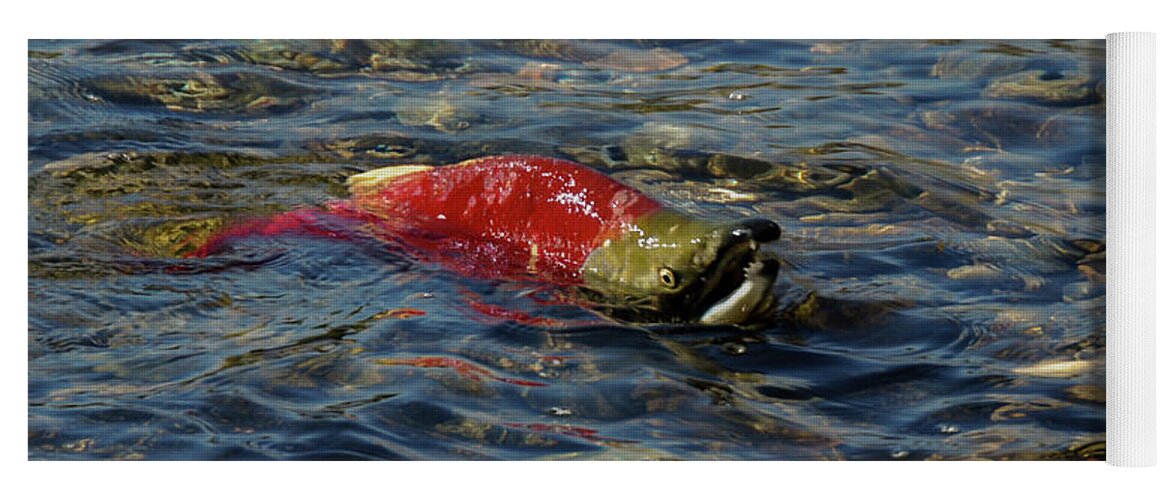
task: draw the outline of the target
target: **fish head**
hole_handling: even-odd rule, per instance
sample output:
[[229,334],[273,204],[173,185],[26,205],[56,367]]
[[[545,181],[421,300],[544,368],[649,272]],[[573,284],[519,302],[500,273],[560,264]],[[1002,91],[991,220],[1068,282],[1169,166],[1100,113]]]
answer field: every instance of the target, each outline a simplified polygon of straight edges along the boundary
[[726,223],[716,223],[691,217],[669,209],[664,209],[643,217],[594,249],[581,269],[584,287],[603,303],[611,305],[606,310],[619,318],[651,319],[660,321],[749,326],[760,324],[770,319],[777,306],[773,288],[779,269],[777,256],[762,251],[762,245],[780,238],[780,228],[775,222],[758,218]]

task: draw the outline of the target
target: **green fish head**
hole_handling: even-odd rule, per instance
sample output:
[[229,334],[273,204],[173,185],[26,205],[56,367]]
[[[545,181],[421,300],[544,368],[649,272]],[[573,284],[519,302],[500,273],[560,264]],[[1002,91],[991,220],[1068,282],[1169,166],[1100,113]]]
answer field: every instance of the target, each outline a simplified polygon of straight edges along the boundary
[[582,269],[584,285],[590,296],[605,304],[604,309],[613,316],[634,321],[683,322],[753,326],[767,321],[775,310],[776,300],[772,289],[780,265],[775,256],[761,252],[761,244],[779,239],[780,230],[776,223],[763,219],[751,219],[730,223],[716,223],[697,219],[666,208],[643,217],[620,234],[605,241],[591,253]]

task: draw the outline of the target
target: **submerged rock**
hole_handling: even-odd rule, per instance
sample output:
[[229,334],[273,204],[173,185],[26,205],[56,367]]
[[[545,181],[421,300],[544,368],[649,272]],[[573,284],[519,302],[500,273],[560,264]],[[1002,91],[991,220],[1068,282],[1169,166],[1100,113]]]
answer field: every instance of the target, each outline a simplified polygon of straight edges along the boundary
[[1012,371],[1017,374],[1031,377],[1046,378],[1073,378],[1089,372],[1099,365],[1095,362],[1084,360],[1074,360],[1048,359],[1032,365],[1015,368]]
[[248,44],[230,53],[230,58],[257,65],[275,67],[287,70],[303,71],[321,75],[329,75],[362,72],[379,74],[399,81],[427,81],[443,79],[472,70],[465,57],[470,49],[465,42],[444,40],[266,40]]
[[1101,405],[1106,403],[1106,391],[1105,386],[1084,384],[1074,386],[1066,389],[1065,393],[1071,399],[1084,402]]
[[707,166],[708,171],[717,176],[739,179],[748,179],[768,173],[774,166],[766,161],[718,153],[713,155],[708,159]]
[[594,155],[612,164],[617,159],[635,166],[652,166],[686,174],[735,179],[749,179],[762,176],[772,171],[775,166],[770,162],[716,151],[722,148],[719,137],[713,137],[712,131],[691,126],[662,122],[647,122],[625,138],[619,151],[605,150]]
[[306,87],[272,77],[248,72],[218,74],[202,73],[174,77],[154,76],[103,77],[91,79],[86,83],[96,95],[110,102],[133,105],[153,104],[162,106],[173,111],[200,113],[223,113],[230,114],[287,112],[301,107],[313,100],[312,92]]
[[663,47],[649,48],[640,48],[624,47],[614,43],[584,40],[506,40],[497,42],[500,47],[516,53],[532,57],[542,57],[581,63],[591,68],[631,72],[650,72],[663,71],[681,66],[688,62],[687,56]]
[[1035,70],[1017,73],[992,81],[984,90],[984,97],[1007,99],[1022,99],[1047,104],[1071,105],[1097,102],[1101,98],[1096,92],[1097,82],[1087,75],[1080,74],[1052,73],[1041,70]]
[[1027,238],[1037,235],[1034,231],[1023,225],[1013,221],[1007,220],[991,220],[985,225],[989,235],[1013,238]]
[[1060,110],[1036,104],[1016,103],[1005,101],[978,101],[974,103],[956,106],[948,110],[953,119],[947,124],[955,134],[978,145],[984,145],[996,151],[1010,150],[1036,146],[1061,147],[1085,139],[1085,127],[1093,122],[1093,116],[1078,114],[1079,109],[1069,110]]
[[685,56],[677,52],[663,48],[656,48],[647,50],[620,48],[608,53],[601,57],[585,62],[586,67],[633,72],[653,72],[669,70],[686,64],[688,60]]
[[1007,280],[1008,278],[1002,270],[988,264],[975,264],[962,266],[948,270],[946,274],[948,278],[955,280],[973,280],[998,282]]
[[1000,55],[993,56],[988,54],[966,51],[953,51],[941,54],[935,65],[931,67],[930,76],[942,79],[975,80],[1006,75],[1023,70],[1027,64],[1027,59],[1016,57]]
[[716,145],[708,131],[688,126],[662,122],[648,122],[634,131],[623,140],[622,149],[630,164],[634,165],[659,167],[670,170],[689,170],[696,171],[705,169],[709,155],[699,151],[703,149],[713,149]]
[[324,40],[301,40],[297,41],[265,41],[253,43],[237,52],[240,59],[253,64],[276,67],[281,69],[307,71],[317,73],[331,73],[353,68],[354,64],[335,51],[337,44]]
[[1100,282],[1090,281],[1086,282],[1070,283],[1063,288],[1062,296],[1064,301],[1069,302],[1073,302],[1090,299],[1103,295],[1106,292],[1104,280]]
[[654,121],[645,123],[626,136],[623,146],[628,156],[635,157],[642,156],[652,149],[704,149],[711,148],[717,145],[712,136],[712,131],[684,124]]
[[425,98],[405,97],[396,100],[391,108],[400,122],[405,125],[412,126],[429,127],[442,132],[453,132],[467,129],[476,124],[486,123],[486,118],[480,111],[469,105],[469,101],[449,98],[441,96],[434,96]]

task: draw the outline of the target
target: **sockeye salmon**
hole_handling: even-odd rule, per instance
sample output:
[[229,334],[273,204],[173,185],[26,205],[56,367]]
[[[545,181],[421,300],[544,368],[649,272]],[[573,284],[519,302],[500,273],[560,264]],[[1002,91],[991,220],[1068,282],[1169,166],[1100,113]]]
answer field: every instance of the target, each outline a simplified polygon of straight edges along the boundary
[[480,158],[446,166],[412,165],[385,167],[352,176],[347,180],[351,198],[326,204],[323,208],[303,209],[232,227],[212,237],[191,255],[204,256],[219,252],[239,237],[296,233],[344,239],[348,233],[331,229],[330,220],[360,223],[367,233],[401,242],[423,258],[432,258],[464,272],[536,280],[574,288],[612,312],[631,311],[627,316],[663,321],[752,326],[768,321],[777,306],[773,288],[780,264],[775,256],[761,251],[761,244],[778,240],[781,228],[774,222],[759,218],[723,223],[688,216],[586,166],[566,160],[534,156],[509,155]]

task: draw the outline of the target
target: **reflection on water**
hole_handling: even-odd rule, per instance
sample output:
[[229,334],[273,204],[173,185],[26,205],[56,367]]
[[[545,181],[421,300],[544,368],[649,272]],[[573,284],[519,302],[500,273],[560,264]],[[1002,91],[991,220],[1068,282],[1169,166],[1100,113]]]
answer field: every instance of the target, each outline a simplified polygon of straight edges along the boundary
[[[29,457],[36,459],[1100,459],[1104,457],[1104,292],[1105,288],[1104,45],[1101,41],[599,42],[532,41],[32,42],[29,48]],[[711,217],[765,216],[782,223],[785,266],[777,291],[786,304],[776,323],[763,331],[617,323],[582,308],[548,301],[548,289],[451,273],[382,245],[292,238],[257,241],[203,260],[178,257],[234,218],[274,213],[343,196],[346,176],[378,166],[409,163],[441,164],[504,152],[548,155],[585,162],[692,214]]]

